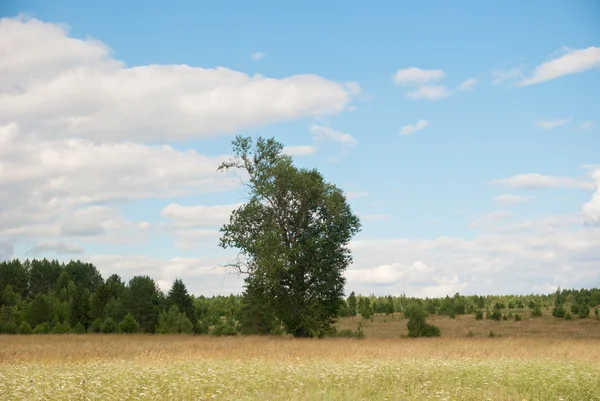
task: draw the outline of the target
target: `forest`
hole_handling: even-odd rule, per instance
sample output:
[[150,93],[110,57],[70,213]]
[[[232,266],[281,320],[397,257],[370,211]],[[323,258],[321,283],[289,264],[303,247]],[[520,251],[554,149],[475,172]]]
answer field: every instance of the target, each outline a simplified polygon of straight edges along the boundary
[[[135,276],[126,282],[118,275],[114,274],[104,279],[95,265],[79,261],[61,262],[57,260],[37,259],[23,261],[16,259],[0,262],[0,333],[10,334],[51,333],[183,333],[210,334],[215,336],[245,334],[284,334],[282,326],[267,306],[247,292],[237,295],[208,297],[190,294],[182,280],[176,279],[166,294],[161,291],[155,280],[148,276]],[[421,311],[425,315],[441,315],[453,318],[458,315],[473,314],[475,319],[514,320],[525,318],[517,311],[526,308],[531,317],[541,316],[544,309],[551,308],[552,315],[559,319],[590,319],[592,312],[597,320],[600,301],[600,289],[560,289],[551,294],[507,295],[459,295],[422,299],[404,296],[375,296],[350,293],[347,297],[339,297],[336,318],[360,315],[367,320],[374,314],[407,315],[413,310]],[[325,334],[329,336],[339,335],[333,327]]]

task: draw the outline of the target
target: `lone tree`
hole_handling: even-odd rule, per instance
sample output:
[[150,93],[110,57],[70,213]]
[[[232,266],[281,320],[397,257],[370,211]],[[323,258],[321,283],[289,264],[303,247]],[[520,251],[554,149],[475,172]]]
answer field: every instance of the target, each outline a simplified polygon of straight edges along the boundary
[[229,223],[221,228],[220,246],[224,248],[236,248],[240,251],[236,262],[226,265],[235,268],[239,274],[246,274],[246,287],[258,287],[276,319],[282,323],[286,331],[297,337],[321,337],[329,329],[338,312],[339,300],[343,297],[345,280],[343,272],[352,260],[350,251],[346,246],[350,240],[360,229],[360,221],[352,211],[341,189],[325,181],[322,175],[315,169],[301,169],[293,165],[292,158],[282,152],[284,146],[273,139],[258,138],[254,150],[252,138],[237,136],[232,143],[234,156],[219,167],[219,171],[241,170],[247,178],[248,202],[232,212]]

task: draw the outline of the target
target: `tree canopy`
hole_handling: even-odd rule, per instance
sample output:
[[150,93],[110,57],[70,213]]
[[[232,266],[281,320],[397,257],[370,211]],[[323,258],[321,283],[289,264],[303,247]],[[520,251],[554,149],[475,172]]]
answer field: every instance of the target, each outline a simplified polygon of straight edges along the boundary
[[299,337],[322,336],[330,327],[338,311],[339,301],[343,296],[345,280],[343,273],[352,260],[347,244],[360,228],[359,218],[353,213],[342,190],[326,181],[316,169],[305,169],[294,166],[291,157],[283,153],[283,145],[273,139],[258,138],[254,147],[251,138],[238,136],[232,141],[234,156],[219,167],[222,171],[241,170],[249,178],[245,183],[249,196],[248,202],[232,212],[229,223],[222,226],[220,246],[224,248],[237,248],[240,252],[240,259],[230,265],[246,275],[246,282],[261,289],[264,297],[287,332]]

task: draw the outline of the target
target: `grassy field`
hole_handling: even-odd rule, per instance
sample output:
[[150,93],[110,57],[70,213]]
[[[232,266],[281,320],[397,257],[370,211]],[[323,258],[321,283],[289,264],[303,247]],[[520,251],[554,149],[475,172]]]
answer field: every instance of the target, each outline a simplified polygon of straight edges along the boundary
[[[473,318],[441,319],[437,323],[449,322],[446,330],[454,335],[432,339],[401,339],[395,329],[402,329],[403,319],[379,316],[365,323],[366,339],[300,340],[282,337],[235,337],[132,335],[54,335],[0,336],[0,400],[109,400],[116,399],[139,400],[273,400],[596,400],[600,399],[600,346],[595,319],[587,319],[589,327],[573,320],[559,332],[534,333],[533,329],[542,327],[539,320],[523,321],[519,329],[513,328],[513,322],[476,322],[481,333],[487,332],[489,323],[502,335],[496,338],[466,337],[462,333],[471,325]],[[356,323],[350,318],[339,323],[354,328]],[[375,334],[397,338],[372,338]]]

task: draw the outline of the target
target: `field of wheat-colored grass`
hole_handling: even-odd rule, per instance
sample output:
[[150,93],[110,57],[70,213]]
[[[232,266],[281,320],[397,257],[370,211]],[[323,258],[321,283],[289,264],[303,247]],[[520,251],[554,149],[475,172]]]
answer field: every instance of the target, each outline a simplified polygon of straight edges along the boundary
[[0,400],[108,400],[117,399],[140,400],[197,400],[206,399],[229,400],[477,400],[600,400],[600,344],[597,339],[531,338],[483,338],[387,339],[383,338],[302,340],[283,337],[230,337],[147,335],[32,335],[28,336],[0,336]]

